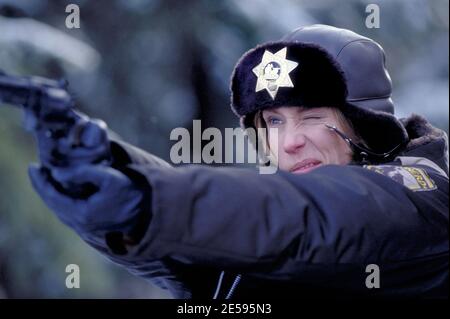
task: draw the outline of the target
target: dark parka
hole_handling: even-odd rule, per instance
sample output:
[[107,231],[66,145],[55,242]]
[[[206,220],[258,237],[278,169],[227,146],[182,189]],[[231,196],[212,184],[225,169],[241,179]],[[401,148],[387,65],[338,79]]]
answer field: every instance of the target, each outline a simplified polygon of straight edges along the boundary
[[[156,157],[125,143],[111,141],[116,166],[120,168],[147,192],[139,219],[131,221],[137,226],[131,231],[125,230],[104,234],[100,232],[82,236],[86,241],[113,261],[125,267],[131,272],[169,290],[177,298],[225,298],[232,289],[231,298],[246,298],[365,297],[369,296],[392,297],[448,297],[448,144],[446,134],[433,127],[421,117],[415,115],[402,121],[410,139],[408,146],[393,162],[372,166],[349,165],[345,166],[326,165],[302,176],[280,171],[271,175],[261,175],[255,171],[233,168],[212,168],[201,166],[173,167]],[[366,278],[371,274],[365,271],[369,264],[376,264],[380,271],[380,288],[367,289]],[[123,238],[134,239],[133,245]]]

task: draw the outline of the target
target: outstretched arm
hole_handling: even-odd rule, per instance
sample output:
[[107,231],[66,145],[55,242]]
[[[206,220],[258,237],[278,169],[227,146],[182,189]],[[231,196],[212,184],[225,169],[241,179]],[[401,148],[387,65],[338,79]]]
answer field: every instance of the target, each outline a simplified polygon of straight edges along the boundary
[[[155,276],[158,272],[149,272],[147,266],[163,261],[187,267],[191,265],[226,270],[268,279],[293,280],[311,284],[328,282],[331,286],[339,273],[341,281],[358,275],[350,272],[372,263],[389,270],[393,277],[391,293],[408,288],[407,278],[414,277],[414,284],[428,286],[422,281],[433,279],[434,266],[424,270],[427,274],[414,272],[421,262],[448,254],[448,181],[436,174],[430,173],[438,188],[427,192],[415,192],[387,177],[360,167],[348,166],[327,166],[301,176],[282,172],[272,175],[259,175],[255,172],[239,169],[224,169],[201,167],[174,168],[140,164],[130,164],[129,169],[145,177],[151,191],[151,197],[143,197],[144,208],[140,207],[140,215],[148,217],[148,223],[138,240],[124,245],[118,254],[116,246],[122,243],[105,240],[108,232],[121,232],[120,224],[113,230],[103,230],[103,236],[96,237],[97,242],[111,259],[127,267],[135,273],[144,277]],[[66,176],[70,179],[90,175],[89,170],[81,170]],[[404,282],[393,274],[404,268]],[[364,281],[360,280],[353,289],[365,289]],[[86,216],[96,215],[87,205]],[[88,226],[80,224],[82,230]]]

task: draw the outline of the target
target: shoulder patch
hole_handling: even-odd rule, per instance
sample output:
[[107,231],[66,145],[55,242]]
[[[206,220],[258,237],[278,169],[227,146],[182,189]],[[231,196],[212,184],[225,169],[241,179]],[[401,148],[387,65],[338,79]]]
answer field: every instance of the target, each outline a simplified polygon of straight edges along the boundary
[[364,165],[365,168],[376,172],[383,175],[387,176],[391,178],[397,182],[407,187],[413,191],[428,191],[435,190],[437,187],[435,183],[429,176],[426,171],[420,168],[405,166],[383,165]]

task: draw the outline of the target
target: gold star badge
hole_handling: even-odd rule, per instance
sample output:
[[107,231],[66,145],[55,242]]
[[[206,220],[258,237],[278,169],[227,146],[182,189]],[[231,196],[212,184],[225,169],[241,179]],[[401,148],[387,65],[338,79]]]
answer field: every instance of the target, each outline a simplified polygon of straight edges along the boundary
[[266,89],[274,101],[279,87],[294,87],[294,86],[288,74],[297,67],[298,63],[286,59],[287,48],[286,47],[273,54],[265,49],[261,63],[252,70],[257,77],[257,83],[255,91],[256,92]]

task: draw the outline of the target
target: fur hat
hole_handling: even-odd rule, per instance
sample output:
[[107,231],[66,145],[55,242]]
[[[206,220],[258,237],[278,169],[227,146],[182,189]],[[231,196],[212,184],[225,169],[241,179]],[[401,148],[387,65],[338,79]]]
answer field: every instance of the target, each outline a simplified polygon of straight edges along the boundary
[[315,25],[308,27],[296,29],[279,41],[262,44],[244,54],[235,67],[231,81],[231,108],[240,119],[242,128],[253,126],[253,119],[256,112],[268,108],[287,106],[318,107],[326,106],[339,108],[364,140],[372,151],[381,153],[386,152],[401,144],[405,144],[408,140],[407,132],[401,123],[394,115],[394,105],[391,99],[392,86],[390,78],[385,66],[385,56],[382,47],[374,41],[348,30],[322,25]]

